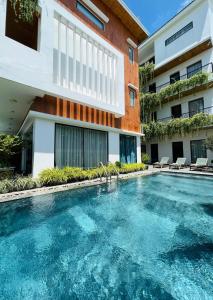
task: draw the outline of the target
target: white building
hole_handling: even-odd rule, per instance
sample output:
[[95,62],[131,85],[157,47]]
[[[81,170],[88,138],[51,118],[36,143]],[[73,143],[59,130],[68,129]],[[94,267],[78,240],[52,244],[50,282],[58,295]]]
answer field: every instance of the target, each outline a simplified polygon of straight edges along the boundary
[[141,131],[139,115],[140,107],[138,93],[138,52],[137,45],[148,36],[143,26],[122,1],[84,0],[65,1],[45,0],[39,2],[40,10],[40,17],[35,16],[32,23],[23,22],[16,16],[9,0],[0,2],[0,132],[4,132],[23,135],[28,142],[23,152],[22,159],[22,170],[36,176],[45,168],[69,166],[96,167],[101,160],[105,163],[109,161],[140,162],[141,158],[140,143]]
[[[139,50],[139,61],[141,66],[149,61],[155,63],[154,78],[144,87],[144,92],[158,93],[164,88],[179,80],[187,80],[197,73],[203,72],[208,73],[208,82],[189,89],[185,92],[172,97],[165,103],[153,110],[152,117],[156,122],[167,122],[174,118],[190,118],[199,113],[204,113],[209,115],[213,115],[213,86],[212,82],[213,62],[213,50],[212,46],[213,34],[213,0],[195,0],[140,45]],[[168,136],[161,138],[155,136],[150,141],[146,143],[146,151],[151,157],[152,162],[158,161],[161,157],[166,156],[170,157],[170,161],[176,161],[177,157],[186,157],[188,163],[195,162],[197,157],[209,157],[209,164],[213,163],[213,153],[206,149],[204,142],[207,137],[213,135],[213,122],[193,133],[183,136],[176,134],[169,138]]]

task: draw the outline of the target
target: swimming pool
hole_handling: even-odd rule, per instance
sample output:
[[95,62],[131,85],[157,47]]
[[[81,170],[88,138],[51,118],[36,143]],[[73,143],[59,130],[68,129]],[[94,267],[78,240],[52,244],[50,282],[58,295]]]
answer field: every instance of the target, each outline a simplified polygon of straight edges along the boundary
[[213,180],[208,178],[165,175],[161,174],[152,176],[122,181],[108,185],[94,187],[46,195],[9,203],[0,204],[0,299],[55,299],[91,299],[154,299],[158,300],[177,299],[198,300],[213,299]]

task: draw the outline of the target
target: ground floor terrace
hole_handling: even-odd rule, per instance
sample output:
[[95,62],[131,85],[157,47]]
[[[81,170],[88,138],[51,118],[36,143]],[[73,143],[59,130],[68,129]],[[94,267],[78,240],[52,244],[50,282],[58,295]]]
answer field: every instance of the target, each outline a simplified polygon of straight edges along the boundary
[[205,142],[208,137],[213,135],[213,128],[207,128],[204,130],[199,130],[193,134],[182,137],[180,136],[176,136],[172,138],[166,138],[162,140],[156,139],[151,141],[145,145],[145,143],[142,147],[142,152],[146,151],[150,155],[151,163],[159,162],[162,157],[169,157],[170,159],[169,163],[177,162],[176,161],[178,157],[182,157],[186,158],[186,164],[196,163],[197,158],[208,158],[208,165],[213,166],[213,152],[206,148]]

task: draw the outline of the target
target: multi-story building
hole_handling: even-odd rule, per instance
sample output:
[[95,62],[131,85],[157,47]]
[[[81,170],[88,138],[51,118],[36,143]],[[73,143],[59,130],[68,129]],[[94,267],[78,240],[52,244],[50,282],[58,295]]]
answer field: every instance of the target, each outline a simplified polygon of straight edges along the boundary
[[35,15],[32,22],[23,22],[15,13],[10,1],[0,2],[0,131],[22,135],[26,141],[22,156],[22,170],[37,176],[45,168],[69,166],[75,166],[88,168],[97,166],[101,160],[104,164],[108,161],[140,162],[141,156],[140,139],[141,135],[140,116],[140,108],[138,92],[139,83],[138,76],[138,44],[147,38],[147,33],[143,26],[121,0],[75,0],[71,1],[61,0],[57,1],[51,0],[40,1],[40,16]]
[[[158,161],[163,156],[170,157],[171,161],[176,161],[177,157],[186,157],[188,163],[195,162],[198,157],[209,157],[209,164],[213,162],[213,153],[206,148],[205,143],[206,138],[213,135],[213,83],[212,79],[213,65],[213,52],[212,48],[213,30],[213,0],[195,0],[161,28],[141,44],[139,48],[139,61],[141,66],[147,67],[148,62],[155,63],[154,71],[145,83],[143,89],[144,95],[149,97],[150,103],[154,99],[156,105],[149,108],[151,112],[147,127],[150,131],[149,141],[146,142],[146,150],[151,157],[152,162]],[[157,128],[164,130],[165,135],[161,132]]]

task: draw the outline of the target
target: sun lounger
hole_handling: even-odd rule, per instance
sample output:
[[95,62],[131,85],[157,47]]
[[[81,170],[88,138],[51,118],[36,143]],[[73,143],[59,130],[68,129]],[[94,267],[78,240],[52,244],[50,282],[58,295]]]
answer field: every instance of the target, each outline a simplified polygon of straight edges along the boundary
[[191,164],[190,166],[190,170],[203,169],[208,167],[208,158],[197,158],[197,160],[195,164]]
[[177,159],[176,163],[173,163],[169,165],[169,168],[175,168],[180,169],[184,167],[186,167],[186,158],[177,158]]
[[162,168],[169,165],[169,157],[162,157],[160,161],[161,162],[157,162],[153,164],[153,167],[157,167]]

